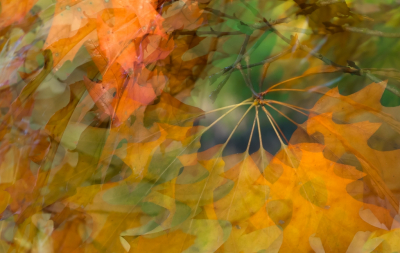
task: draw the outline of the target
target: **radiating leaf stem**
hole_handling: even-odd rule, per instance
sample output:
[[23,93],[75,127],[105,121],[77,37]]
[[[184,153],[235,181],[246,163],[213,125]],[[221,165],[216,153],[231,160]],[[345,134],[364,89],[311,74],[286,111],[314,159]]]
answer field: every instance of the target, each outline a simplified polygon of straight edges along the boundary
[[254,131],[256,121],[257,117],[254,118],[254,119],[252,128],[248,143],[243,160],[242,164],[241,164],[236,187],[233,193],[233,194],[229,207],[228,206],[227,220],[229,220],[229,217],[232,205],[235,198],[238,187],[239,186],[244,165],[249,154],[249,150],[250,146]]

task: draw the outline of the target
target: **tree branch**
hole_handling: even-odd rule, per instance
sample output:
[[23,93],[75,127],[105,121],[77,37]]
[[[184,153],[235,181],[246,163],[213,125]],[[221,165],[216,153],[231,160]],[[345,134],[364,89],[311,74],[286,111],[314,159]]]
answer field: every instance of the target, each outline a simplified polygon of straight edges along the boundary
[[[298,44],[300,49],[306,52],[307,52],[314,57],[319,59],[325,63],[325,64],[340,68],[341,68],[342,72],[351,74],[355,75],[364,76],[368,77],[371,80],[376,83],[379,83],[383,81],[379,79],[379,78],[373,75],[368,71],[363,71],[362,69],[358,69],[350,66],[345,66],[338,64],[327,58],[321,54],[316,52],[308,47],[299,43]],[[400,91],[397,87],[387,84],[386,89],[388,90],[397,96],[400,97]],[[282,35],[282,34],[273,27],[271,25],[271,28],[281,39],[290,44],[291,40]],[[265,22],[269,22],[267,21],[265,20]]]
[[400,38],[400,33],[385,33],[380,31],[372,30],[365,28],[360,28],[348,26],[343,26],[343,29],[346,31],[352,32],[365,34],[375,36],[391,38]]

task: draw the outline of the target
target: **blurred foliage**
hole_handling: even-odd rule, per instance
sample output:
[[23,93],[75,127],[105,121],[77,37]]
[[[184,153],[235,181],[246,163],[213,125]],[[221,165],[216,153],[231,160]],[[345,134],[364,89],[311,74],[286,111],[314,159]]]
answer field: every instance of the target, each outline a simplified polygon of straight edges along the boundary
[[400,252],[399,202],[400,198],[400,39],[400,2],[395,0],[270,0],[195,0],[0,0],[0,252],[239,252]]

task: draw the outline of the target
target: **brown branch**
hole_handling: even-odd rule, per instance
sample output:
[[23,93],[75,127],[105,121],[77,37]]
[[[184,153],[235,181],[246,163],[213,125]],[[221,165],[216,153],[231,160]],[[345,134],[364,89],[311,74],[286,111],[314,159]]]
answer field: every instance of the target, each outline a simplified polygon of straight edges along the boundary
[[[308,47],[297,42],[297,46],[302,50],[308,53],[314,57],[319,59],[325,63],[325,64],[340,68],[342,72],[361,76],[365,76],[377,84],[383,81],[372,74],[368,70],[358,69],[351,66],[345,66],[338,64],[319,53]],[[242,24],[254,29],[266,29],[271,30],[287,43],[292,44],[291,40],[282,35],[274,26],[281,23],[290,22],[291,20],[290,18],[286,18],[280,19],[270,22],[265,19],[263,23],[260,23],[256,25],[249,25],[241,21],[237,18],[233,16],[229,15],[217,10],[209,8],[204,8],[208,11],[216,15],[236,20],[241,22]],[[400,36],[400,34],[394,33],[384,33],[379,31],[375,31],[367,29],[364,29],[347,26],[343,26],[344,30],[378,36],[395,38]],[[400,97],[400,91],[397,87],[387,84],[386,89],[399,97]],[[249,68],[265,64],[270,61],[268,60],[275,61],[271,59],[268,59],[258,63],[252,64],[246,66],[242,66],[241,65],[242,69]],[[325,0],[318,3],[320,5],[326,5],[335,3],[344,2],[339,0]],[[230,66],[225,68],[223,74],[229,71],[230,72],[236,68],[236,63]],[[225,83],[229,77],[222,81]]]
[[400,38],[400,33],[385,33],[380,31],[372,30],[365,28],[360,28],[348,26],[343,26],[343,29],[346,31],[352,32],[365,34],[368,35],[383,37],[392,38]]
[[319,6],[324,6],[337,3],[346,3],[346,1],[344,0],[321,0],[316,3],[318,7]]
[[[339,68],[341,68],[342,72],[347,73],[353,74],[354,75],[365,76],[371,80],[376,83],[379,83],[383,81],[369,72],[370,71],[365,71],[361,69],[357,69],[353,67],[349,66],[345,66],[338,64],[327,58],[321,54],[306,46],[299,43],[298,44],[299,48],[304,51],[307,52],[314,57],[319,59],[325,63],[325,64],[333,66]],[[388,90],[397,96],[400,97],[400,91],[397,87],[387,84],[386,89]],[[287,43],[291,44],[291,40],[282,35],[282,34],[273,27],[271,26],[272,30],[283,40]],[[264,21],[267,22],[269,21]]]
[[175,31],[174,34],[183,35],[190,35],[194,36],[195,35],[200,36],[209,35],[213,35],[218,37],[234,35],[243,35],[245,34],[239,31],[229,32],[220,32],[213,30],[210,31]]
[[216,89],[210,95],[210,99],[214,102],[219,93],[228,80],[235,66],[242,60],[243,56],[245,53],[247,44],[248,44],[250,37],[249,35],[246,35],[245,39],[243,43],[238,56],[234,63],[229,67],[231,68],[225,68],[222,73],[223,74],[227,73],[229,75],[221,82],[220,82]]

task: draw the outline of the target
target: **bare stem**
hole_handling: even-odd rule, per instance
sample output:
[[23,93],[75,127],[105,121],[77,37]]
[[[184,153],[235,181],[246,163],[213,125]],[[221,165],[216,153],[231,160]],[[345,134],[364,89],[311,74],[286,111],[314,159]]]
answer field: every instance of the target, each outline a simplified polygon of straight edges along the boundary
[[[316,52],[308,47],[299,43],[298,44],[299,48],[304,51],[307,52],[314,57],[324,62],[325,64],[330,65],[334,67],[340,68],[342,72],[361,76],[365,76],[372,80],[373,82],[378,83],[382,82],[383,81],[373,75],[368,71],[364,71],[361,69],[357,69],[353,67],[349,66],[345,66],[338,64],[327,58],[321,54]],[[394,86],[388,84],[386,87],[389,91],[396,95],[400,97],[400,91]],[[282,35],[282,34],[273,27],[271,27],[276,34],[283,40],[287,43],[290,44],[292,43],[291,40]]]
[[367,29],[368,28],[360,28],[348,26],[342,26],[345,31],[360,33],[368,35],[383,37],[392,38],[400,38],[400,33],[387,33],[379,31]]
[[237,184],[232,197],[228,210],[227,216],[227,220],[229,220],[229,217],[232,205],[236,195],[237,190],[241,180],[241,176],[242,172],[245,167],[244,165],[249,154],[249,150],[252,138],[254,131],[256,120],[256,116],[254,119],[252,128],[248,143],[244,158],[239,172]]
[[[264,106],[262,106],[262,108],[268,118],[269,119],[272,126],[274,130],[277,134],[277,136],[282,145],[285,145],[280,136],[278,133],[277,128],[279,131],[279,132],[282,136],[286,142],[286,143],[290,143],[289,142],[285,136],[277,123],[270,113],[268,112]],[[276,128],[275,126],[276,124]]]

